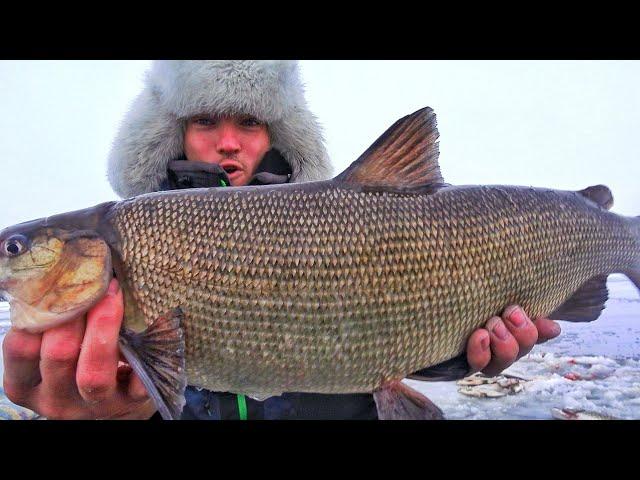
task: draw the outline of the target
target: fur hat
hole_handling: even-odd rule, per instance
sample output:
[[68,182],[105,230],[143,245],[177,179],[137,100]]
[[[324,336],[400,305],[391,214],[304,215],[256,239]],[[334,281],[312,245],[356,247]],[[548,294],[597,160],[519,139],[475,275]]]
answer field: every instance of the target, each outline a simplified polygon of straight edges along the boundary
[[203,113],[252,115],[267,124],[272,146],[280,152],[292,169],[291,182],[315,181],[330,178],[332,171],[319,124],[308,108],[304,96],[304,90],[296,61],[254,61],[250,60],[182,61],[154,61],[145,79],[146,86],[135,100],[120,126],[108,158],[108,179],[115,192],[124,198],[158,190],[161,182],[165,179],[168,161],[183,157],[183,140],[185,120],[192,116]]

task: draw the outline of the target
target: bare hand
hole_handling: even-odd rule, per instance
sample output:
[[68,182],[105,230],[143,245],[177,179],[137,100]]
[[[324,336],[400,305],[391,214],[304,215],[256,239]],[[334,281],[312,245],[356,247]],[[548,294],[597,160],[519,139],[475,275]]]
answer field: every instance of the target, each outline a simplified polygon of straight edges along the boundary
[[540,318],[532,322],[519,306],[511,306],[504,310],[502,317],[493,317],[486,323],[486,329],[478,329],[471,336],[467,344],[467,359],[472,371],[481,371],[488,376],[493,376],[497,375],[531,350],[536,343],[542,343],[555,337],[560,334],[560,326],[550,319]]
[[140,380],[127,365],[120,365],[120,355],[118,345],[118,336],[123,317],[123,296],[117,281],[113,278],[105,297],[83,317],[48,330],[41,334],[34,334],[12,328],[5,337],[3,347],[5,369],[4,378],[4,389],[8,399],[50,419],[96,419],[100,418],[145,419],[154,414],[155,408]]

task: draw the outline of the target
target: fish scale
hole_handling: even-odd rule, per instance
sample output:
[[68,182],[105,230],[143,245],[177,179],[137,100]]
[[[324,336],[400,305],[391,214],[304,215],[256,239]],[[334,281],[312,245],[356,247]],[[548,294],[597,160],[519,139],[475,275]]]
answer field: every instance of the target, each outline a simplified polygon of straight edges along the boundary
[[[183,308],[189,383],[212,390],[248,393],[260,398],[288,391],[333,393],[370,392],[390,380],[460,355],[470,333],[511,303],[518,303],[533,317],[547,315],[592,276],[627,266],[638,248],[626,224],[616,216],[588,204],[574,193],[511,187],[451,187],[433,194],[363,191],[356,188],[326,184],[310,191],[299,186],[238,192],[201,190],[177,194],[144,196],[114,205],[111,221],[121,240],[121,253],[132,294],[146,319],[153,319],[176,307]],[[152,242],[140,242],[149,223],[164,234]],[[171,257],[169,268],[159,267],[157,259]]]

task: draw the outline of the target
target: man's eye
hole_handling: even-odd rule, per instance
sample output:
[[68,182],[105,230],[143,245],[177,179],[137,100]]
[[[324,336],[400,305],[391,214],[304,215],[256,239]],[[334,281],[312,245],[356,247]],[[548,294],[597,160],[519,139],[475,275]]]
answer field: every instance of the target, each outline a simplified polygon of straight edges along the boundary
[[205,126],[211,126],[215,124],[215,120],[211,118],[204,117],[202,118],[198,118],[193,121],[198,125]]
[[247,126],[249,127],[262,125],[262,122],[261,122],[257,119],[253,117],[247,117],[241,121],[242,126]]
[[25,236],[20,235],[16,235],[9,238],[3,242],[2,251],[6,256],[13,257],[17,256],[23,253],[27,250],[28,246],[28,241]]

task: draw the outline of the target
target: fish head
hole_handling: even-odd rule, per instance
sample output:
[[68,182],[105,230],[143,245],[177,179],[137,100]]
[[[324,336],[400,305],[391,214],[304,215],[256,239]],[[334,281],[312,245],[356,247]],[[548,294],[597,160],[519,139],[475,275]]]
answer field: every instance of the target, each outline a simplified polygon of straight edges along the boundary
[[112,274],[110,248],[96,232],[50,227],[45,218],[7,228],[0,232],[0,297],[11,304],[11,322],[14,327],[36,333],[76,318],[85,312],[99,300],[107,290]]

